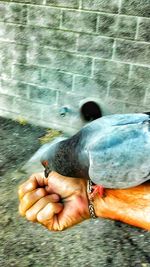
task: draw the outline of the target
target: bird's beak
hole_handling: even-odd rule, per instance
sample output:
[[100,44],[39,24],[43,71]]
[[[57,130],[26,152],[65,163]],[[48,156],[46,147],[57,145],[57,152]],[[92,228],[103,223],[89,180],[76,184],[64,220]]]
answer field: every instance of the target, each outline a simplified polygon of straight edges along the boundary
[[49,164],[47,160],[44,160],[41,162],[45,169],[44,172],[45,177],[48,178],[49,174],[51,171],[49,167]]
[[51,171],[49,167],[47,167],[49,166],[45,167],[44,173],[46,178],[48,178],[49,174]]

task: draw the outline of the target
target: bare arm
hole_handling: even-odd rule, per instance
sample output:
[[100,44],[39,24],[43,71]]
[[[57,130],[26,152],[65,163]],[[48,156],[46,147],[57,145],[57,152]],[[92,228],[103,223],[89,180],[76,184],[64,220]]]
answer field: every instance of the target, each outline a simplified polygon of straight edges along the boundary
[[94,200],[94,205],[96,213],[97,216],[121,221],[128,224],[148,230],[150,230],[150,183],[146,183],[136,187],[128,189],[117,190],[113,189],[106,189],[105,193],[106,195],[105,199],[101,199],[97,195]]
[[[20,186],[19,191],[19,196],[20,200],[19,211],[21,215],[26,217],[28,220],[42,224],[50,230],[57,231],[63,230],[90,218],[88,206],[88,200],[86,191],[87,181],[83,179],[70,178],[59,175],[58,173],[52,172],[46,180],[43,174],[40,173],[32,175],[25,183]],[[97,217],[102,217],[117,220],[139,227],[150,230],[150,182],[149,184],[136,187],[131,189],[115,190],[105,189],[105,198],[101,198],[97,195],[93,202]]]

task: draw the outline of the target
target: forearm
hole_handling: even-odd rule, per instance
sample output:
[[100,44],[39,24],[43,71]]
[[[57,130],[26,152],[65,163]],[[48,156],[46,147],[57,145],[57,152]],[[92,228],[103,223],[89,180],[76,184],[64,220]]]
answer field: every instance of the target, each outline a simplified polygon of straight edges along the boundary
[[145,185],[147,186],[143,185],[130,189],[118,190],[114,190],[106,189],[105,192],[105,197],[101,198],[97,195],[94,200],[93,202],[95,210],[97,217],[102,217],[111,219],[115,220],[119,220],[125,223],[132,225],[149,230],[150,230],[150,184]]

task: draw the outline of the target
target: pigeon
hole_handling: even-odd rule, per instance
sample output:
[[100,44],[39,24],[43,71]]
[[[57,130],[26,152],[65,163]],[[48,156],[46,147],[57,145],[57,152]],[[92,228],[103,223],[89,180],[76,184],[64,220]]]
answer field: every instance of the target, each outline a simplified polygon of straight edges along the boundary
[[45,169],[45,176],[48,177],[48,175],[51,171],[55,171],[64,176],[79,178],[90,179],[95,184],[94,191],[102,196],[104,188],[120,189],[134,187],[150,179],[150,116],[146,114],[117,114],[104,116],[93,121],[84,126],[81,130],[71,137],[58,142],[52,143],[47,151],[42,155],[41,162]]

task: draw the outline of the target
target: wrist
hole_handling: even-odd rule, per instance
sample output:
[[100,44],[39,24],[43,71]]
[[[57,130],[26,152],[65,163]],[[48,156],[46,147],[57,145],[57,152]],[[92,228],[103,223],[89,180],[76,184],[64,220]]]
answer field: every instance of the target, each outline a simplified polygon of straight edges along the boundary
[[124,209],[124,202],[123,204],[121,200],[120,202],[120,199],[115,197],[114,192],[117,190],[105,189],[104,196],[105,197],[101,197],[97,194],[94,199],[93,202],[94,207],[95,211],[97,217],[109,218],[110,219],[117,220],[121,220],[122,218],[123,213]]
[[78,186],[80,183],[79,190],[76,191],[76,194],[78,198],[79,202],[79,211],[83,218],[85,219],[89,219],[90,217],[89,208],[89,204],[87,192],[87,180],[83,179],[80,179],[78,182]]
[[96,219],[97,217],[96,215],[94,206],[93,201],[93,197],[95,194],[93,196],[93,182],[89,179],[87,182],[87,192],[88,206],[90,216],[92,219]]
[[95,196],[92,202],[94,207],[96,217],[104,217],[104,203],[102,202],[104,202],[103,198],[101,198],[98,194],[96,195]]
[[115,206],[111,200],[111,196],[109,194],[109,190],[107,189],[105,189],[104,194],[104,196],[102,197],[97,194],[96,195],[94,199],[93,198],[93,203],[95,211],[97,217],[102,217],[106,218],[115,219],[117,216],[117,208],[116,210]]

